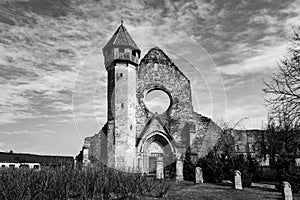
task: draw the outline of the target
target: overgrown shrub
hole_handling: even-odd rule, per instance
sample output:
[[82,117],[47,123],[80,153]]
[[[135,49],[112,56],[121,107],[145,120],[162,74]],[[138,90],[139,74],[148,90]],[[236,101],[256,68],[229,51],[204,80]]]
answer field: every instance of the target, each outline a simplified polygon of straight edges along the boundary
[[223,168],[223,163],[217,154],[216,151],[212,150],[214,151],[209,152],[207,156],[203,158],[200,158],[197,162],[197,166],[199,166],[202,168],[203,174],[203,178],[206,182],[213,183],[221,183],[224,177]]
[[242,175],[242,183],[244,187],[251,186],[253,180],[258,177],[258,163],[255,158],[251,157],[250,155],[245,157],[243,154],[239,155],[231,154],[233,155],[218,154],[216,149],[214,149],[205,157],[198,160],[197,165],[201,167],[203,171],[203,177],[206,182],[216,183],[220,183],[225,179],[229,180],[234,181],[234,171],[239,170]]
[[270,170],[273,174],[275,170],[275,178],[273,175],[266,178],[272,178],[279,183],[277,188],[280,189],[283,181],[287,181],[291,184],[293,192],[296,193],[300,191],[300,169],[296,166],[295,159],[297,157],[299,157],[300,135],[300,127],[298,123],[293,123],[293,119],[290,114],[283,109],[274,111],[269,119],[266,131],[264,136],[265,138],[262,144],[261,152],[262,156],[269,155],[270,159]]
[[242,184],[244,187],[248,187],[252,185],[251,184],[254,178],[258,176],[258,170],[257,172],[258,166],[258,162],[253,158],[250,155],[246,156],[245,156],[242,154],[239,155],[235,155],[229,158],[227,162],[226,163],[227,166],[224,168],[231,169],[226,173],[230,173],[226,175],[232,178],[229,179],[233,181],[234,181],[234,170],[238,170],[241,172]]
[[183,163],[183,170],[184,180],[190,181],[194,181],[195,179],[195,167],[196,165],[192,162],[190,154],[190,150],[189,148],[186,152],[186,153]]
[[67,168],[53,169],[43,169],[40,171],[13,169],[0,170],[0,199],[6,200],[25,199],[23,200],[38,199],[50,200],[57,199],[74,199],[113,199],[136,198],[143,196],[164,197],[172,186],[173,180],[157,180],[138,173],[135,174],[122,172],[102,166],[98,166],[96,167],[91,167],[84,170]]
[[[293,157],[290,157],[286,154],[281,154],[275,164],[276,174],[276,178],[279,183],[279,186],[281,186],[283,181],[286,181],[290,183],[291,184],[293,193],[298,193],[300,190],[300,168],[295,165],[295,161]],[[278,188],[281,190],[281,187]]]

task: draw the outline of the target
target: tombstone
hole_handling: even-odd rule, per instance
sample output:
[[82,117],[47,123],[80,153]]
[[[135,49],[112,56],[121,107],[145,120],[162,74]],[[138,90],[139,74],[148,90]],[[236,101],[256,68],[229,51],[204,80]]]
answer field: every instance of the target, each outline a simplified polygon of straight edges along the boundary
[[238,190],[242,190],[242,185],[241,176],[241,172],[237,170],[235,170],[234,175],[234,188]]
[[86,167],[90,164],[89,154],[90,144],[84,143],[83,150],[83,158],[82,163],[83,161],[83,166]]
[[203,177],[202,168],[200,167],[196,167],[195,174],[195,183],[203,183]]
[[164,166],[163,157],[159,156],[156,161],[157,162],[156,165],[156,178],[159,179],[164,179]]
[[284,200],[293,200],[292,191],[291,186],[289,182],[284,181],[282,184],[283,187],[282,194]]
[[182,160],[178,159],[177,158],[176,165],[176,180],[179,181],[183,181],[183,164]]

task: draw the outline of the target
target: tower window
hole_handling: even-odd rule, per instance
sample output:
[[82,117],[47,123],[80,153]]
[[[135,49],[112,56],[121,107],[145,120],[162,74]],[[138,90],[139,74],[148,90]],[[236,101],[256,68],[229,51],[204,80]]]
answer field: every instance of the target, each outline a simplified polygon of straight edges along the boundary
[[119,58],[119,49],[118,48],[114,48],[114,58]]
[[124,76],[123,75],[123,73],[120,73],[120,77]]
[[130,130],[132,130],[132,125],[130,125]]
[[158,71],[158,64],[156,63],[154,63],[154,71]]
[[239,152],[240,150],[239,145],[236,145],[236,151]]
[[123,110],[124,106],[124,103],[121,103],[121,107]]

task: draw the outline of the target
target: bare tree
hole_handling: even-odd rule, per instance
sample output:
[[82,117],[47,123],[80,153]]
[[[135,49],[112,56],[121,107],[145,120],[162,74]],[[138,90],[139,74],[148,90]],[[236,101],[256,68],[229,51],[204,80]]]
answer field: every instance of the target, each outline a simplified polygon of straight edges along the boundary
[[266,100],[271,109],[271,113],[275,117],[282,115],[286,116],[285,123],[292,123],[286,125],[291,128],[291,125],[299,127],[300,117],[300,27],[295,30],[290,42],[289,49],[288,47],[289,52],[288,56],[283,59],[279,65],[279,70],[271,75],[270,80],[264,82],[264,86],[263,90],[266,95]]

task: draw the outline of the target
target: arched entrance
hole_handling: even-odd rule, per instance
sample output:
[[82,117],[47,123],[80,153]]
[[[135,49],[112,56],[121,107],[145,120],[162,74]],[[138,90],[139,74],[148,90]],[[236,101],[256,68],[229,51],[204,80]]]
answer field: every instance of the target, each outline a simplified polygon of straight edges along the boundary
[[176,149],[175,149],[174,145],[168,136],[164,133],[160,131],[154,131],[141,139],[138,146],[137,151],[138,149],[138,168],[144,173],[146,173],[150,175],[155,175],[158,168],[162,167],[162,171],[169,164],[173,161]]

